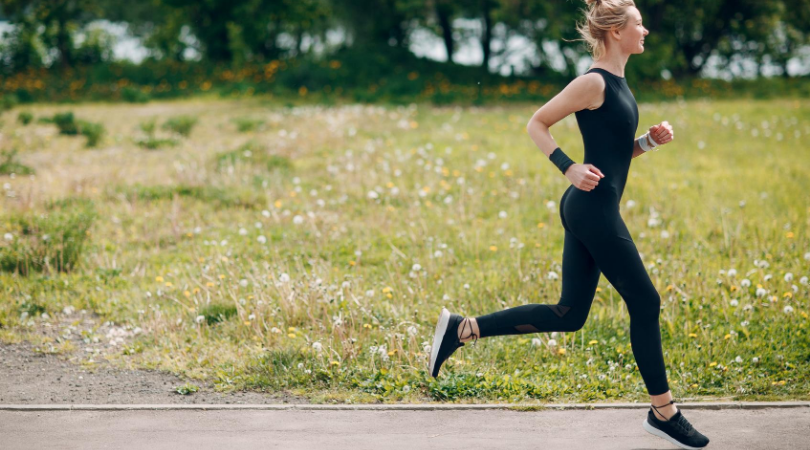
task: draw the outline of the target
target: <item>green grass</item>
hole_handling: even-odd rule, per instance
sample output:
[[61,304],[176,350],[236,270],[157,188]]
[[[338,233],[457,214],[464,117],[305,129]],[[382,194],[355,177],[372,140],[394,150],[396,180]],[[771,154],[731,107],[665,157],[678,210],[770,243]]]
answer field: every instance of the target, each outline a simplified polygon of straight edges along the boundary
[[[563,233],[558,210],[560,196],[569,184],[526,135],[525,124],[539,105],[514,105],[485,108],[402,106],[291,108],[260,101],[199,101],[75,106],[76,114],[104,124],[111,138],[94,152],[85,152],[68,137],[38,138],[36,132],[50,125],[5,120],[2,131],[14,148],[21,148],[37,176],[8,179],[14,195],[0,199],[0,237],[17,225],[15,217],[34,217],[56,198],[92,200],[98,218],[72,271],[32,272],[26,277],[0,272],[0,316],[4,339],[29,339],[31,316],[58,317],[65,306],[92,311],[102,319],[144,328],[135,341],[116,349],[111,361],[119,366],[161,369],[214,383],[219,390],[289,391],[317,402],[420,401],[485,402],[647,401],[646,390],[633,358],[626,305],[603,276],[584,328],[576,332],[494,337],[461,349],[446,364],[438,381],[427,376],[428,349],[440,307],[471,317],[526,303],[556,303],[560,297]],[[660,323],[670,386],[676,398],[691,399],[810,399],[810,342],[807,323],[810,267],[810,178],[804,169],[810,162],[804,141],[810,134],[810,105],[794,100],[726,100],[641,104],[638,135],[665,119],[675,128],[676,141],[633,160],[620,210],[663,302]],[[198,128],[168,152],[144,152],[129,138],[144,118],[153,117],[152,125],[178,115],[198,118]],[[551,128],[556,142],[574,160],[582,163],[582,140],[572,115]],[[247,116],[273,125],[251,129],[249,137],[233,126]],[[32,105],[36,118],[54,114],[52,105]]]

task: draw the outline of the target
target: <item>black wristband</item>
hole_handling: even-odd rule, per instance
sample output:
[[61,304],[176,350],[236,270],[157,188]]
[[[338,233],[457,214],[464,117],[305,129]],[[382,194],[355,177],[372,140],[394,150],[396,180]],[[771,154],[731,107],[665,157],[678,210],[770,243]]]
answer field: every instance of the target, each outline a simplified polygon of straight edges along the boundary
[[560,171],[564,174],[571,165],[575,164],[562,150],[558,147],[549,155],[549,159],[558,167]]

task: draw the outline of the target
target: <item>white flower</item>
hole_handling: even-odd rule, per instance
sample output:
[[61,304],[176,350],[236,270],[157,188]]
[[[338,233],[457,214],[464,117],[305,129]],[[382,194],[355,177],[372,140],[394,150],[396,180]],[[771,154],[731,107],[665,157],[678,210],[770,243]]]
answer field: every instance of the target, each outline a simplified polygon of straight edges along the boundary
[[791,313],[793,312],[793,308],[789,305],[788,305],[784,307],[783,312],[786,313]]
[[756,296],[758,297],[762,297],[766,295],[767,293],[767,291],[763,288],[757,288],[756,292]]
[[416,327],[412,325],[407,328],[407,333],[411,336],[415,336],[418,332],[417,328]]
[[559,278],[557,273],[553,271],[549,271],[547,275],[548,279],[555,280]]
[[248,316],[248,320],[253,321],[251,320],[255,320],[255,314],[251,314]]
[[449,195],[444,198],[444,203],[447,204],[451,204],[453,200],[452,196]]
[[507,218],[507,214],[506,211],[500,211],[499,214],[499,218],[503,219]]
[[741,281],[741,286],[745,288],[750,287],[751,283],[751,281],[750,280],[746,278]]
[[247,287],[249,283],[248,282],[246,279],[241,279],[239,283],[241,287]]
[[443,255],[442,251],[438,250],[437,249],[434,253],[434,258],[439,258],[443,256]]
[[417,263],[412,266],[412,270],[416,272],[420,271],[422,269],[421,265]]
[[743,361],[742,357],[738,355],[737,357],[736,355],[735,362],[740,363],[744,362]]
[[470,289],[470,285],[467,283],[466,282],[463,286],[465,290],[466,289],[468,290]]
[[290,281],[290,278],[288,274],[286,273],[282,273],[279,278],[279,281],[283,282],[281,283],[286,283]]
[[741,324],[741,326],[745,327],[749,325],[749,321],[742,321]]
[[810,261],[810,252],[808,252],[804,254],[804,259]]
[[312,348],[317,351],[319,352],[322,351],[322,344],[319,342],[315,342],[312,344]]
[[9,233],[5,233],[4,235],[4,239],[8,241],[12,241],[14,238],[13,234]]
[[266,237],[262,235],[260,235],[259,237],[258,235],[257,241],[261,244],[265,244],[267,241]]
[[371,190],[373,191],[369,191],[367,195],[369,199],[375,199],[379,198],[379,194],[375,191]]
[[772,277],[772,275],[770,274],[766,274],[764,277],[764,281],[769,281]]
[[554,208],[556,204],[553,200],[549,200],[546,204],[546,207],[549,209],[554,209]]
[[802,276],[804,277],[800,278],[799,282],[804,285],[807,285],[810,280],[809,280],[807,276]]
[[752,360],[752,362],[756,364],[757,363],[759,362],[759,358],[757,357],[753,357]]
[[733,277],[736,276],[737,272],[735,268],[734,270],[733,268],[728,270],[727,274],[729,277]]
[[280,329],[276,327],[272,327],[270,331],[273,333],[280,334],[281,332],[281,330]]
[[542,345],[542,341],[538,338],[532,338],[531,343],[532,346],[540,346]]
[[550,339],[548,342],[548,346],[550,347],[554,347],[558,344],[557,343],[555,339]]
[[633,208],[636,204],[637,203],[633,200],[628,200],[626,203],[626,208],[631,209],[629,208]]
[[351,284],[349,281],[346,281],[342,282],[341,286],[343,289],[347,289],[350,288]]
[[304,218],[300,215],[295,215],[293,219],[293,223],[297,225],[301,224],[304,222]]
[[735,308],[738,304],[738,300],[734,299],[733,298],[730,302],[731,307],[732,306],[735,306]]
[[198,315],[195,320],[197,322],[195,323],[201,324],[204,320],[205,322],[205,316],[201,315]]
[[661,237],[664,239],[666,239],[670,237],[670,235],[668,231],[666,230],[662,230],[661,233]]
[[270,217],[270,212],[267,210],[263,210],[262,213],[263,216],[266,217]]
[[406,385],[401,388],[402,392],[405,393],[409,392],[411,390],[411,386],[410,385]]
[[238,232],[240,236],[241,235],[247,235],[248,233],[248,231],[244,228],[240,228]]
[[367,290],[365,293],[366,296],[368,297],[372,297],[374,294],[374,290]]
[[793,280],[793,274],[789,272],[785,274],[784,279],[787,282],[789,282]]
[[648,221],[648,226],[650,227],[654,227],[660,225],[661,221],[657,218],[655,217],[651,217]]

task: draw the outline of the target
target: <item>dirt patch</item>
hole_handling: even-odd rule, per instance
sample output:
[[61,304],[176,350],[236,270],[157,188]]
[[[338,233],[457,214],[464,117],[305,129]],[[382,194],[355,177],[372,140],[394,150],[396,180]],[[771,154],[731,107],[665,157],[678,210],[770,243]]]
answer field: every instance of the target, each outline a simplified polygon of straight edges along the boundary
[[14,344],[0,344],[0,404],[174,404],[178,403],[247,404],[310,403],[305,399],[282,393],[270,394],[251,392],[222,393],[213,391],[213,385],[205,385],[195,379],[188,382],[201,387],[199,391],[186,395],[177,394],[174,389],[189,381],[165,372],[142,370],[127,371],[108,367],[97,367],[90,371],[70,362],[65,355],[34,352],[34,345],[28,343]]

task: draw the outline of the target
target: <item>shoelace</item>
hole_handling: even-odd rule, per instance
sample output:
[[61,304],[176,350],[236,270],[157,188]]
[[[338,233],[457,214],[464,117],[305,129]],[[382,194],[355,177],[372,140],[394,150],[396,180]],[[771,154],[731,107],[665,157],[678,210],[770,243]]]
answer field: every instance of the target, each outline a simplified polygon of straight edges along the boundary
[[690,436],[694,429],[687,419],[681,414],[678,421],[674,424],[679,431],[685,435]]
[[[476,346],[479,337],[477,334],[473,333],[473,329],[469,318],[464,318],[462,322],[463,323],[462,328],[462,336],[458,339],[463,339],[464,337],[464,331],[467,326],[471,327],[470,328],[470,335],[466,336],[468,337],[472,336],[474,339],[473,346]],[[460,342],[460,344],[462,344],[463,345],[464,344]]]
[[[678,420],[674,422],[670,422],[669,420],[665,421],[671,423],[674,428],[680,432],[686,435],[690,435],[694,429],[687,419],[682,415],[681,415]],[[673,399],[668,403],[664,405],[660,405],[657,407],[663,407],[677,402]],[[656,405],[651,405],[655,410],[659,414],[664,417],[657,409]]]

